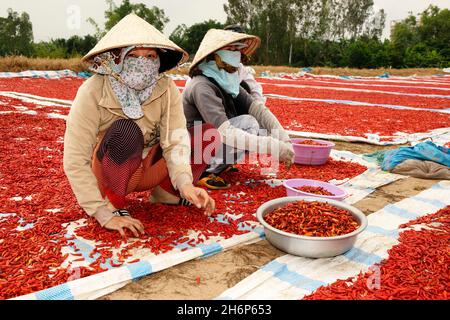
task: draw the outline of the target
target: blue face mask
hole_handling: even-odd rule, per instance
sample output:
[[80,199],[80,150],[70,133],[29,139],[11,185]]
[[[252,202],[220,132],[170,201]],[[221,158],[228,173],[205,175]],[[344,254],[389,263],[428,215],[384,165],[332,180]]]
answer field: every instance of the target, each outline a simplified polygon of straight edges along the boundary
[[[238,72],[233,73],[229,73],[222,69],[219,69],[215,61],[203,61],[199,66],[199,68],[205,76],[213,78],[225,92],[229,93],[234,99],[239,95],[240,85],[240,80]],[[235,67],[239,67],[241,56],[240,51],[218,50],[220,51],[215,52],[219,55],[223,62]]]
[[215,52],[218,54],[222,60],[224,62],[234,67],[239,67],[239,65],[241,61],[241,53],[240,51],[220,50]]

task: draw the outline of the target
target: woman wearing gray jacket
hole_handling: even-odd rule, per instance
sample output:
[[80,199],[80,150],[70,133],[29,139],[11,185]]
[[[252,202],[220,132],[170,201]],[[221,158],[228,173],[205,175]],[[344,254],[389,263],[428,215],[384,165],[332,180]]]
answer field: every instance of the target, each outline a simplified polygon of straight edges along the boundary
[[242,55],[250,56],[260,44],[260,39],[255,36],[225,30],[211,29],[206,33],[190,67],[189,74],[192,80],[187,83],[183,96],[183,106],[188,128],[201,123],[209,123],[215,126],[220,133],[224,144],[222,150],[212,159],[203,179],[199,183],[211,189],[225,189],[230,186],[222,179],[218,175],[240,159],[247,152],[255,152],[261,154],[270,154],[274,158],[284,162],[289,166],[293,162],[294,152],[289,136],[275,117],[260,99],[255,99],[240,86],[240,80],[238,71]]

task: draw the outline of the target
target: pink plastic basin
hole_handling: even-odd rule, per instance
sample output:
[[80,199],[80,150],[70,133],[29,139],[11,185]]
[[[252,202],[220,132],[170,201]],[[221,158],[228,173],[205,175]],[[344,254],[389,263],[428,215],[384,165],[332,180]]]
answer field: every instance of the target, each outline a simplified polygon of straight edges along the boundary
[[[305,179],[290,179],[283,182],[283,184],[286,189],[287,196],[308,196],[317,197],[336,200],[341,201],[347,197],[347,192],[344,190],[332,184],[317,180]],[[330,196],[320,195],[304,192],[294,189],[294,187],[301,187],[304,186],[321,187],[330,192],[334,194],[334,196]]]
[[[298,164],[311,165],[323,165],[328,161],[331,151],[335,145],[334,143],[327,141],[323,140],[311,139],[291,139],[295,154],[294,162]],[[301,145],[300,142],[305,140],[312,140],[317,142],[323,144],[323,146],[308,145]]]

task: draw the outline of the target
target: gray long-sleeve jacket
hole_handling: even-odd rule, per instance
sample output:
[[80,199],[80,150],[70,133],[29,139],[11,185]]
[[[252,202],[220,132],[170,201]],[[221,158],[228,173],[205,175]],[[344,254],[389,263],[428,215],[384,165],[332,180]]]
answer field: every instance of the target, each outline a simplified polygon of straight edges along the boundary
[[[277,152],[278,149],[281,154],[293,153],[292,147],[290,143],[290,138],[277,119],[265,105],[262,101],[256,100],[241,87],[238,97],[230,103],[217,85],[204,76],[196,76],[187,83],[183,95],[183,106],[188,128],[194,126],[196,121],[203,123],[209,123],[215,126],[221,134],[225,144],[235,147],[240,146],[247,151],[259,152],[262,144],[267,146],[265,150],[269,153]],[[276,136],[259,136],[247,133],[240,129],[234,127],[230,124],[229,119],[242,114],[248,114],[254,117],[260,125],[260,129],[267,129],[267,133]],[[288,146],[285,142],[289,142]]]
[[[213,83],[206,76],[196,76],[188,82],[183,93],[183,106],[188,128],[192,127],[195,121],[199,121],[211,124],[218,128],[231,117],[239,115],[239,114],[230,115],[230,110],[226,109],[225,98],[218,86]],[[233,101],[237,109],[246,110],[246,114],[254,100],[251,95],[249,95],[241,86],[239,96]]]

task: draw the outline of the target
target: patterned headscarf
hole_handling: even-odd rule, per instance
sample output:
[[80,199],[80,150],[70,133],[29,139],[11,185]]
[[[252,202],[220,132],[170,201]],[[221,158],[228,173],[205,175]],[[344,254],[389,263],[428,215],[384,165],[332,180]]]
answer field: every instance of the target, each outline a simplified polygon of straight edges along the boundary
[[[90,68],[91,71],[104,75],[108,75],[112,88],[122,107],[124,114],[132,119],[139,119],[143,117],[142,104],[150,97],[159,79],[160,58],[150,59],[142,57],[135,58],[133,57],[126,57],[128,53],[138,46],[129,47],[116,49],[100,54],[94,58],[94,63]],[[140,47],[151,48],[148,46],[139,46]]]

